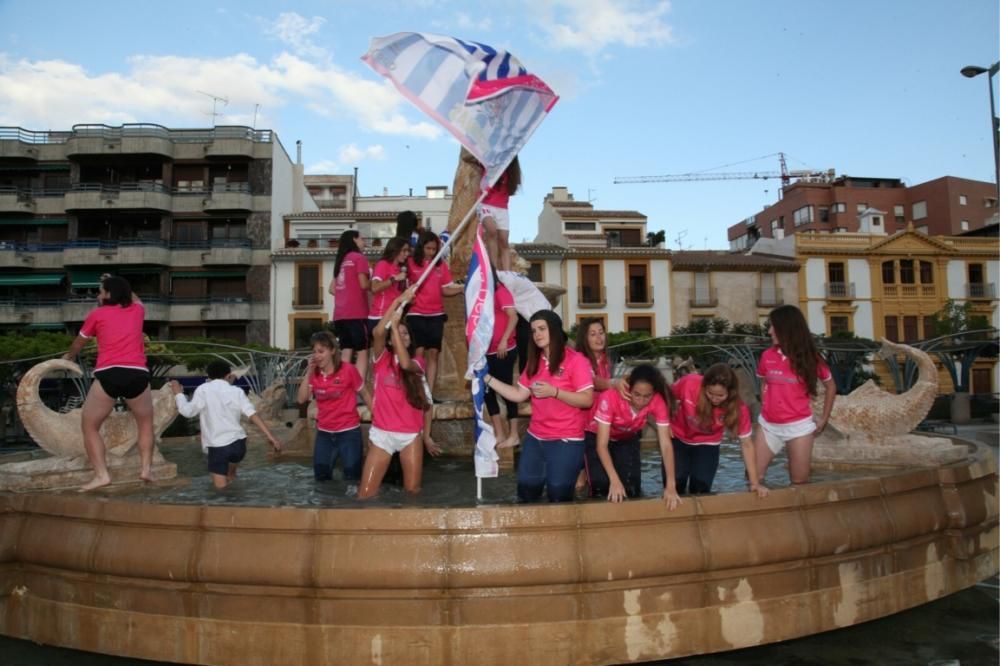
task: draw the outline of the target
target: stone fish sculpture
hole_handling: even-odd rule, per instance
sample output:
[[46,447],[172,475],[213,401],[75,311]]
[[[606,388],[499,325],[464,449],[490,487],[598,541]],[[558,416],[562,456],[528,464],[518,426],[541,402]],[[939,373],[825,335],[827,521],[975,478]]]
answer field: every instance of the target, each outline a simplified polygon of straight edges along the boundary
[[[962,459],[966,454],[965,448],[954,445],[950,439],[912,434],[931,409],[938,392],[938,372],[930,356],[916,348],[883,340],[879,355],[885,358],[902,353],[914,360],[918,369],[918,379],[909,390],[901,394],[888,393],[869,380],[849,394],[836,397],[829,421],[830,427],[816,441],[813,456],[818,461],[890,464],[937,464]],[[822,410],[823,394],[821,389],[812,403],[814,414],[818,417]]]

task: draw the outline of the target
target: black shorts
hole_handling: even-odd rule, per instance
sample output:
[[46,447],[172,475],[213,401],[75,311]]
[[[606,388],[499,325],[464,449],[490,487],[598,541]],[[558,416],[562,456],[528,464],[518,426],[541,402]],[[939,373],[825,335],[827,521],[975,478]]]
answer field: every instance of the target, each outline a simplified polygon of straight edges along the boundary
[[134,368],[112,367],[99,370],[94,372],[94,376],[100,383],[106,394],[115,399],[123,398],[127,400],[135,398],[142,394],[149,385],[149,371]]
[[367,319],[352,319],[350,320],[338,320],[333,322],[334,330],[341,348],[355,350],[366,350],[369,345]]
[[210,473],[222,475],[227,475],[229,470],[229,465],[239,463],[245,458],[247,438],[243,438],[225,446],[208,448],[208,469]]
[[446,316],[442,314],[430,316],[414,315],[407,315],[406,322],[414,348],[423,348],[440,350],[442,345],[443,332]]

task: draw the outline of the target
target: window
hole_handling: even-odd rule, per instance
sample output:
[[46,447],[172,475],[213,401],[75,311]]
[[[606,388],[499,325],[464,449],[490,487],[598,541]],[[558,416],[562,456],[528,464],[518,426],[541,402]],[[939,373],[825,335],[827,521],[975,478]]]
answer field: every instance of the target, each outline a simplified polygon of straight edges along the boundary
[[310,337],[315,333],[323,329],[324,325],[324,319],[321,315],[314,317],[296,317],[292,319],[292,345],[293,349],[301,349],[309,346]]
[[959,205],[963,206],[967,205],[967,199],[966,195],[962,194],[960,194],[958,198],[959,200]]
[[564,222],[564,229],[567,231],[596,231],[596,222]]
[[295,291],[294,306],[322,306],[321,285],[321,266],[317,264],[295,264]]
[[905,209],[903,205],[894,205],[894,213],[895,223],[900,225],[905,223]]
[[974,263],[976,264],[968,264],[968,280],[970,284],[984,284],[984,268],[983,264]]
[[805,206],[793,211],[793,217],[794,225],[799,226],[813,222],[813,206]]
[[710,274],[706,272],[698,272],[694,274],[694,291],[691,305],[697,307],[705,307],[714,305],[714,297],[710,284]]
[[912,206],[912,218],[914,221],[923,219],[927,217],[927,206],[926,201],[921,201],[919,202],[915,202]]
[[886,316],[884,321],[885,323],[885,338],[892,342],[899,342],[898,321],[895,316]]
[[918,319],[916,316],[903,316],[903,341],[908,343],[919,340],[919,335],[917,327]]
[[828,207],[819,207],[818,209],[819,221],[823,223],[828,223],[830,218],[829,215],[830,212]]
[[639,303],[644,304],[652,302],[648,280],[648,265],[644,263],[640,264],[627,264],[628,282],[628,286],[627,299],[628,303]]
[[933,315],[923,316],[923,325],[924,339],[930,339],[936,337],[936,319]]
[[899,275],[901,284],[915,284],[914,260],[910,259],[901,259],[899,262]]
[[644,316],[626,315],[626,332],[644,333],[650,337],[653,333],[653,318],[650,316]]
[[604,302],[603,295],[603,289],[601,283],[601,264],[580,264],[580,289],[579,302],[585,304],[598,304]]
[[780,228],[779,223],[780,222],[776,219],[770,222],[770,226],[772,234],[772,238],[774,236],[776,231]]
[[828,282],[842,284],[846,282],[845,271],[845,266],[843,262],[831,262],[827,264],[828,276]]
[[204,242],[203,225],[202,221],[182,221],[174,220],[173,225],[173,240],[176,242],[182,242],[186,243],[195,242]]
[[934,283],[933,268],[933,263],[926,261],[919,261],[920,279],[920,284],[930,285]]
[[544,282],[544,264],[540,261],[532,261],[529,265],[527,276],[530,281],[539,283]]
[[976,395],[984,395],[993,393],[991,372],[989,368],[971,368],[972,393]]
[[830,335],[833,336],[841,335],[850,332],[850,318],[845,315],[835,315],[830,317]]
[[844,213],[846,212],[846,204],[842,202],[837,202],[832,205],[831,211],[833,214]]
[[859,215],[863,212],[868,208],[868,204],[866,203],[860,203],[856,204],[856,211]]
[[962,231],[967,231],[970,229],[970,225],[968,220],[961,220],[960,223],[960,227]]

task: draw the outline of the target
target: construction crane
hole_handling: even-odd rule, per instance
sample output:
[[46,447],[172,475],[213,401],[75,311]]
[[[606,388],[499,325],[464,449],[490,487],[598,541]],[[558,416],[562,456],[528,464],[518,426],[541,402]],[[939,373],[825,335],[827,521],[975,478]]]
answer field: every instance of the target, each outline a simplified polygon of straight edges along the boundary
[[646,176],[614,177],[614,184],[624,184],[720,180],[765,179],[780,178],[783,186],[789,185],[792,178],[803,178],[818,179],[823,182],[833,179],[834,171],[798,170],[788,170],[784,153],[780,152],[763,157],[779,157],[780,171],[722,172],[716,172],[708,171],[666,175]]

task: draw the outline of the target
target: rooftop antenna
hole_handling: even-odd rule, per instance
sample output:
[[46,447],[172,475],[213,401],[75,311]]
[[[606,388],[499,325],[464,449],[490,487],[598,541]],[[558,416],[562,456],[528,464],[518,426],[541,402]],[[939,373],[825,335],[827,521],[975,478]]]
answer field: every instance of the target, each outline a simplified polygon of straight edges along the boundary
[[261,105],[257,102],[255,105],[253,120],[252,128],[256,130],[256,122],[258,114],[259,109]]
[[597,201],[597,198],[593,196],[592,192],[596,192],[596,189],[588,188],[588,203],[592,203]]
[[679,251],[684,249],[682,242],[684,238],[689,233],[686,229],[680,231],[674,240],[677,244]]
[[227,98],[199,90],[196,90],[197,93],[204,95],[213,99],[213,108],[211,114],[213,128],[216,124],[216,118],[221,114],[217,113],[217,105],[221,100],[223,106],[227,106],[229,102]]

